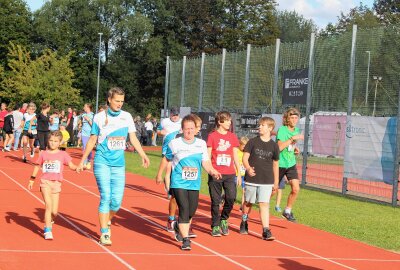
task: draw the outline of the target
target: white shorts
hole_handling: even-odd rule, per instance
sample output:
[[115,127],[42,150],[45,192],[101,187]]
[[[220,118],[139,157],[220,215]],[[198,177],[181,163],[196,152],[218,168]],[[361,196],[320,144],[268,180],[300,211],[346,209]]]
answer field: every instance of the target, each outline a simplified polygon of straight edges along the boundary
[[270,201],[271,196],[273,187],[273,185],[268,185],[256,186],[250,185],[246,183],[245,188],[245,201],[253,204],[257,202],[260,203],[269,203]]

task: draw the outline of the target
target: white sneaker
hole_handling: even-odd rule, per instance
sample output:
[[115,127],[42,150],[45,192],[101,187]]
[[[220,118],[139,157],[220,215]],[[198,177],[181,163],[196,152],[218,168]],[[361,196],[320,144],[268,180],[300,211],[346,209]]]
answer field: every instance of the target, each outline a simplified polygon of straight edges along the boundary
[[45,232],[44,235],[45,240],[53,240],[53,236],[52,232]]
[[104,246],[111,246],[112,244],[112,243],[109,233],[102,233],[100,239],[99,243]]

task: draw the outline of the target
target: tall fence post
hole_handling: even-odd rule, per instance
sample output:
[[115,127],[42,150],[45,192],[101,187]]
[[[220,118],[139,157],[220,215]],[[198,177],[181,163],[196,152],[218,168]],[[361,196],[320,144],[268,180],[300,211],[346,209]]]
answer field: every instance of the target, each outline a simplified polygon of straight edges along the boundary
[[271,113],[274,114],[276,113],[277,93],[279,76],[279,65],[280,43],[280,39],[276,39],[276,47],[275,58],[274,73],[273,92],[272,98]]
[[180,106],[182,107],[184,106],[185,90],[185,77],[186,61],[186,56],[183,56],[182,72],[181,87],[181,97]]
[[222,60],[221,69],[221,73],[220,80],[221,78],[220,87],[220,102],[219,107],[221,111],[223,108],[224,89],[224,81],[225,65],[226,53],[226,49],[223,49],[222,52]]
[[308,157],[309,134],[310,119],[310,115],[312,99],[312,89],[313,77],[314,63],[315,33],[311,33],[310,42],[309,60],[308,79],[307,91],[305,124],[304,137],[305,135],[304,141],[303,152],[302,157],[303,155],[302,174],[302,185],[306,185],[306,177]]
[[245,77],[244,93],[244,97],[243,112],[245,113],[247,112],[248,102],[249,87],[250,65],[250,58],[251,48],[251,44],[249,44],[248,43],[247,48],[246,66]]
[[[356,45],[357,33],[357,25],[353,25],[351,55],[350,63],[349,80],[348,106],[347,112],[346,131],[349,126],[351,126],[352,104],[354,85],[355,62]],[[348,190],[348,181],[347,177],[343,177],[342,190],[342,194],[346,194]],[[349,150],[349,138],[348,140],[346,136],[345,145],[345,162],[347,157],[348,160]]]
[[201,58],[200,76],[199,96],[199,98],[198,112],[201,112],[202,110],[203,97],[204,85],[204,68],[205,58],[205,54],[203,51]]
[[392,207],[396,207],[398,203],[398,195],[399,175],[399,161],[400,141],[400,81],[399,83],[399,89],[398,94],[399,92],[398,103],[397,126],[396,141],[395,151],[394,166],[394,171],[393,176],[394,176],[393,180],[392,195]]
[[165,80],[164,98],[164,118],[168,117],[167,116],[167,113],[166,113],[168,105],[169,86],[169,72],[170,58],[171,57],[167,56],[166,63]]

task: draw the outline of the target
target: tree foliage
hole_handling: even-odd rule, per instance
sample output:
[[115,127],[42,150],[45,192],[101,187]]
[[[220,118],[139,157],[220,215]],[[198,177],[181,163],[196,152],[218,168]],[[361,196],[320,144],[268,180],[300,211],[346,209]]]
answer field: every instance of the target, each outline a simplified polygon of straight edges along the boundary
[[40,101],[47,102],[58,108],[66,106],[76,105],[80,102],[79,91],[72,87],[73,73],[69,65],[70,60],[68,56],[58,57],[56,53],[46,49],[43,54],[34,60],[32,59],[28,50],[20,45],[15,45],[11,43],[8,55],[10,59],[8,65],[10,71],[8,75],[1,83],[2,89],[0,92],[0,96],[6,99],[20,102],[23,101]]
[[312,33],[317,31],[317,27],[312,20],[308,20],[294,11],[282,11],[277,13],[277,22],[279,27],[280,33],[279,37],[281,40],[281,42],[298,42],[309,39],[311,34]]

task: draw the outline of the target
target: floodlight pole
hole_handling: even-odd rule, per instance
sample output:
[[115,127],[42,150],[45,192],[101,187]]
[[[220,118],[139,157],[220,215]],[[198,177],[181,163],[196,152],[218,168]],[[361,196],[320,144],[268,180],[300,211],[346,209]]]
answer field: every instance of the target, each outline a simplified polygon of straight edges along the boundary
[[98,112],[98,108],[99,92],[100,75],[100,71],[101,55],[101,37],[103,33],[98,33],[99,35],[99,47],[98,62],[98,66],[97,83],[96,100],[96,113]]
[[367,106],[368,98],[368,90],[369,84],[370,68],[370,53],[372,52],[368,51],[364,51],[367,53],[368,53],[368,58],[367,75],[366,87],[365,98],[365,106]]

